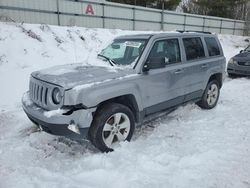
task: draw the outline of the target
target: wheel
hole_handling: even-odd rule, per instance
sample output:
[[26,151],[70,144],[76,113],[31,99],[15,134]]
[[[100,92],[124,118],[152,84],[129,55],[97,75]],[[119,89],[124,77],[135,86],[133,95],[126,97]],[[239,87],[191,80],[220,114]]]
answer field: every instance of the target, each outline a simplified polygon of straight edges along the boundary
[[220,89],[218,81],[214,80],[213,80],[208,83],[206,88],[204,92],[201,100],[197,103],[201,108],[206,109],[211,109],[215,107],[218,101],[220,93]]
[[126,106],[121,104],[115,103],[111,103],[102,107],[97,111],[95,115],[89,131],[89,138],[93,145],[103,152],[108,152],[113,151],[113,144],[118,142],[125,141],[125,140],[130,141],[132,137],[135,127],[135,119],[133,114],[131,110]]

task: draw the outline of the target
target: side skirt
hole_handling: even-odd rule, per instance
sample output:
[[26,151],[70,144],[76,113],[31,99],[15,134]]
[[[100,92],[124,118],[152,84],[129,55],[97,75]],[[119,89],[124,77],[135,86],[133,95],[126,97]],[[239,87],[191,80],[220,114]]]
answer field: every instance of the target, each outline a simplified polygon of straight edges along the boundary
[[200,90],[186,95],[184,96],[178,97],[169,101],[154,105],[150,107],[145,108],[143,111],[139,112],[140,122],[139,120],[138,126],[142,125],[142,124],[147,122],[152,121],[158,118],[166,115],[177,109],[178,106],[182,106],[187,104],[188,103],[194,103],[198,102],[201,98],[203,94],[204,90]]

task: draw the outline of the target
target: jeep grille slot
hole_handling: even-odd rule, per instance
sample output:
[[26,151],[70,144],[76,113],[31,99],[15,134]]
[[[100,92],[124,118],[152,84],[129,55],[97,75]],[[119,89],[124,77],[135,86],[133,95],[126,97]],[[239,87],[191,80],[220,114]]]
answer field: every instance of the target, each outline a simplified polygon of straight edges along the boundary
[[[39,98],[39,93],[40,87],[41,86],[37,85],[36,95],[36,99],[38,102]],[[40,102],[40,101],[39,100],[39,102]]]
[[43,92],[43,87],[41,87],[40,92],[40,100],[43,104],[44,101],[43,100],[44,97]]
[[46,106],[47,104],[47,100],[48,88],[45,89],[44,100]]
[[38,105],[44,108],[47,108],[48,102],[48,98],[49,88],[45,87],[47,86],[42,85],[42,83],[40,84],[30,81],[29,92],[30,90],[30,96],[31,100],[37,104]]

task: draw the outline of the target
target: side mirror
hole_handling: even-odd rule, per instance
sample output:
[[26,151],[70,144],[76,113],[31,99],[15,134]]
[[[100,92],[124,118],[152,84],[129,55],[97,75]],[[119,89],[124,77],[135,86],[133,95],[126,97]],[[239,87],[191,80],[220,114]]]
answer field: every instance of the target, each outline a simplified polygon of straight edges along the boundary
[[243,53],[244,51],[245,50],[240,50],[240,53]]
[[155,58],[150,58],[144,66],[143,69],[144,67],[144,71],[147,71],[151,69],[155,69],[164,68],[166,66],[165,59],[164,57],[157,57]]

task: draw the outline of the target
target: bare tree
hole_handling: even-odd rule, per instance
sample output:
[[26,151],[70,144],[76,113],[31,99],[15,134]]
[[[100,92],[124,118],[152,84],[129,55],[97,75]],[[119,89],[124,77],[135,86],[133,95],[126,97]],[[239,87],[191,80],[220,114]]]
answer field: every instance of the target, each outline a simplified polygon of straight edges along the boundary
[[197,14],[203,15],[214,16],[222,17],[246,21],[245,34],[246,35],[250,35],[250,1],[248,0],[229,0],[225,1],[217,0],[183,0],[181,6],[183,12]]
[[219,0],[187,0],[182,2],[185,2],[183,3],[182,4],[182,8],[184,12],[198,14],[202,15],[215,16],[229,18],[234,19],[245,20],[249,10],[248,11],[249,0],[229,0],[225,1]]
[[247,2],[246,7],[246,13],[245,17],[246,25],[245,35],[246,35],[250,36],[250,2]]

